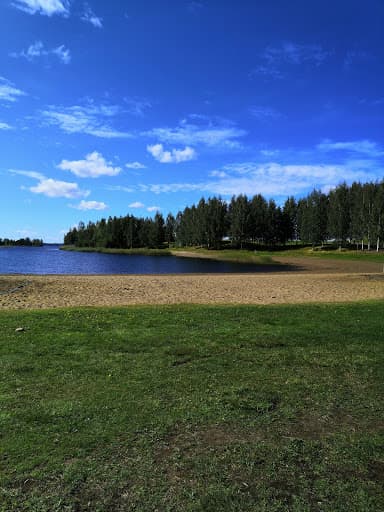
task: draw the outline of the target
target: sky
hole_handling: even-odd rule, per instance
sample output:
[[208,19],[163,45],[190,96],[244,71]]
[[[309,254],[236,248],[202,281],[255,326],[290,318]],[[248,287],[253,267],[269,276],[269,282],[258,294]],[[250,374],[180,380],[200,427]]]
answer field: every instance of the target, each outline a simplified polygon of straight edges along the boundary
[[43,238],[45,242],[62,242],[64,233],[80,222],[130,214],[141,217],[152,216],[157,212],[174,214],[204,197],[220,196],[225,201],[238,194],[258,194],[282,204],[288,196],[303,197],[316,188],[326,192],[342,182],[383,180],[384,174],[384,1],[378,0],[160,0],[0,0],[0,238]]

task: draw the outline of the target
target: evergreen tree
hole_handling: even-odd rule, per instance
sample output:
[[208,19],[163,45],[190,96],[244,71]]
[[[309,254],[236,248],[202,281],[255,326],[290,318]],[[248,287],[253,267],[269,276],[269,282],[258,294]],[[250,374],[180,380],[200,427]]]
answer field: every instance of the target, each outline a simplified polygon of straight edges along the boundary
[[346,240],[351,238],[351,215],[350,194],[350,190],[345,183],[340,185],[329,193],[328,224],[328,233],[330,237],[334,238],[339,242],[340,246],[345,243]]
[[265,241],[265,239],[268,227],[268,203],[262,195],[258,194],[253,197],[250,202],[249,206],[249,210],[248,231],[253,242],[261,242]]
[[168,245],[169,248],[171,244],[171,243],[175,242],[177,225],[175,217],[170,213],[167,216],[165,226],[165,240]]
[[237,196],[233,196],[230,203],[228,212],[229,220],[229,231],[232,244],[239,246],[242,248],[249,236],[250,205],[246,195],[241,195]]

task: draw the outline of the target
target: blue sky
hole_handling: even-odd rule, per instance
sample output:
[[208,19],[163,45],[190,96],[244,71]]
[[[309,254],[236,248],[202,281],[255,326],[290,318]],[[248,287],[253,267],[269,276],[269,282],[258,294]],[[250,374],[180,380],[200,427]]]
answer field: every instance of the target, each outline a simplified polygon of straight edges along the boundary
[[380,180],[384,177],[384,4],[382,0],[350,1],[266,0],[139,0],[106,2],[101,0],[1,0],[0,13],[0,237],[41,237],[48,242],[62,242],[63,233],[79,222],[121,215],[151,216],[156,211],[176,213],[205,196],[220,195],[224,200],[241,193],[258,194],[283,202],[288,195],[304,196],[315,187],[327,191],[341,182]]

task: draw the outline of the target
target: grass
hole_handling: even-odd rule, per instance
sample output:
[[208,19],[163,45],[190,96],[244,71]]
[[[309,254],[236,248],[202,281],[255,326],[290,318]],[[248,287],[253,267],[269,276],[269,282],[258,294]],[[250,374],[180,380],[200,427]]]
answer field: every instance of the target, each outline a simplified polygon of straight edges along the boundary
[[384,264],[384,252],[352,250],[348,249],[339,250],[322,248],[323,249],[316,248],[287,245],[286,249],[273,251],[261,250],[233,249],[227,248],[215,250],[198,247],[193,247],[154,249],[143,248],[125,249],[117,249],[69,246],[62,246],[61,250],[84,252],[97,252],[111,254],[140,255],[157,256],[179,256],[180,253],[187,252],[189,257],[202,258],[207,258],[219,261],[225,261],[229,262],[262,265],[279,265],[280,263],[275,259],[282,256],[297,257],[324,258],[342,260],[352,260],[378,262]]
[[287,245],[286,249],[268,251],[264,248],[261,250],[233,249],[211,250],[200,248],[188,248],[172,249],[172,254],[177,255],[181,251],[185,251],[197,257],[208,257],[211,259],[237,262],[242,263],[271,264],[276,265],[280,263],[273,258],[285,257],[283,256],[296,257],[324,258],[342,260],[351,260],[379,262],[384,263],[384,252],[352,250],[348,249],[336,250],[335,249],[317,248]]
[[342,249],[340,250],[336,249],[318,248],[302,247],[300,248],[287,248],[287,250],[278,251],[270,253],[266,252],[261,252],[261,254],[269,254],[281,256],[295,256],[300,257],[323,258],[342,260],[351,260],[379,262],[384,263],[384,251],[377,252],[374,250],[369,251],[365,250]]
[[192,257],[203,258],[207,258],[219,261],[225,261],[237,263],[242,263],[262,265],[278,265],[279,263],[273,260],[273,253],[263,253],[242,249],[223,249],[217,250],[192,247],[188,247],[186,248],[176,248],[171,250],[171,254],[178,257],[179,253],[187,252]]
[[167,249],[134,248],[130,249],[105,248],[103,247],[78,247],[71,245],[64,245],[59,248],[62,250],[76,252],[92,252],[110,254],[138,255],[151,256],[171,256],[171,251]]
[[[165,511],[362,512],[384,510],[383,352],[383,302],[344,305],[270,306],[193,306],[65,309],[61,310],[1,312],[0,377],[1,400],[0,419],[1,445],[0,512]],[[14,332],[21,325],[25,332]]]

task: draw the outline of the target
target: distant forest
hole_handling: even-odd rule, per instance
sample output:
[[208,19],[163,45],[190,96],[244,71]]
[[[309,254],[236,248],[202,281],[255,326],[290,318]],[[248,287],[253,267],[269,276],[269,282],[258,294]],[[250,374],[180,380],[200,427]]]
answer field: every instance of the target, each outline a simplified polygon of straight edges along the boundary
[[14,240],[6,238],[2,239],[0,237],[0,246],[33,246],[38,247],[43,245],[43,240],[41,239],[32,239],[32,240],[28,237],[24,238],[23,238],[16,240]]
[[161,213],[157,213],[154,218],[138,218],[132,215],[102,219],[96,223],[90,222],[86,225],[81,221],[77,227],[70,230],[64,237],[64,244],[80,247],[119,248],[160,248],[172,245],[181,246],[198,246],[215,249],[222,247],[224,241],[237,248],[245,248],[257,244],[271,247],[280,246],[293,241],[315,245],[331,240],[340,245],[379,250],[384,239],[384,182],[341,184],[327,194],[315,189],[304,198],[297,200],[290,196],[280,208],[273,199],[267,201],[260,193],[250,198],[245,195],[233,196],[229,203],[217,197],[202,199],[195,205],[187,207],[175,216],[169,213],[165,220]]

